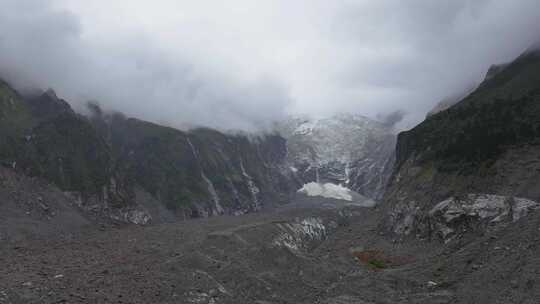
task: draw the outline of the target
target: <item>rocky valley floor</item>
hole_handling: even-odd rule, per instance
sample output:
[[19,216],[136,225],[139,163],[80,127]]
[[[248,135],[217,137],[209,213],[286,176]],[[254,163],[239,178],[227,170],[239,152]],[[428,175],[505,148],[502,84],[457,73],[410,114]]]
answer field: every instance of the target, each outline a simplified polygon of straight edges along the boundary
[[297,204],[275,212],[233,217],[220,217],[145,227],[135,226],[88,228],[69,234],[60,234],[55,237],[12,240],[3,240],[0,249],[0,303],[256,303],[260,304],[283,303],[326,303],[330,304],[377,303],[537,303],[540,298],[540,214],[534,213],[502,230],[445,246],[437,242],[417,241],[395,242],[377,232],[379,210],[355,206],[344,202],[302,197]]

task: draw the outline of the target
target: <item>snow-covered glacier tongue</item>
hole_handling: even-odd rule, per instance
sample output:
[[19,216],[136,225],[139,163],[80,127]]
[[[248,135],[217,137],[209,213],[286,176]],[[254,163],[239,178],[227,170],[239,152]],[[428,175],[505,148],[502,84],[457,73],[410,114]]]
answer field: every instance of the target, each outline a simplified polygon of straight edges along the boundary
[[352,190],[341,185],[330,183],[323,183],[312,182],[305,184],[302,188],[298,190],[298,193],[313,197],[320,197],[324,198],[341,200],[351,202],[347,205],[351,205],[363,207],[373,207],[377,204],[375,201],[360,194]]
[[301,182],[304,186],[301,192],[308,194],[318,192],[340,199],[350,200],[346,188],[351,193],[355,192],[376,200],[381,198],[392,170],[394,159],[394,147],[396,136],[392,128],[381,123],[360,115],[341,114],[322,119],[315,119],[300,117],[292,117],[277,126],[278,131],[287,141],[287,160],[291,171]]
[[333,184],[331,183],[327,183],[323,184],[314,182],[309,183],[304,185],[298,192],[303,193],[309,196],[320,196],[328,198],[332,198],[350,201],[353,199],[352,192],[351,190],[340,185]]

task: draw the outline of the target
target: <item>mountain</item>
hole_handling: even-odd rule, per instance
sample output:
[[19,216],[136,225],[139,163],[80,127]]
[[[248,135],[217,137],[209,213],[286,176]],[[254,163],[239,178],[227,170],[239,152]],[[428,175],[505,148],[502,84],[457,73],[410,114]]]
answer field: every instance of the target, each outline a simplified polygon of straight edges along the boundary
[[53,90],[22,96],[6,83],[0,82],[0,160],[5,166],[25,175],[38,177],[50,182],[56,186],[86,213],[92,214],[97,218],[105,218],[141,224],[172,220],[179,218],[203,217],[220,214],[239,214],[256,211],[289,202],[289,196],[299,188],[285,164],[286,150],[285,140],[278,135],[262,135],[258,137],[225,134],[214,130],[200,129],[185,132],[136,119],[127,118],[120,114],[106,114],[95,104],[90,105],[93,115],[86,117],[75,113],[67,102],[57,97]]
[[51,90],[24,98],[3,81],[0,88],[0,126],[2,131],[0,135],[0,159],[4,165],[30,176],[38,176],[51,182],[67,194],[72,195],[81,207],[100,213],[108,213],[109,208],[123,208],[130,209],[134,204],[130,191],[122,186],[121,179],[115,170],[109,147],[97,131],[86,118],[75,113],[65,101],[60,99]]
[[431,116],[413,129],[399,134],[396,149],[396,166],[384,201],[389,213],[385,226],[393,233],[403,236],[408,235],[447,241],[459,239],[473,232],[481,233],[496,224],[516,221],[533,209],[537,208],[540,200],[540,51],[528,51],[510,63],[491,68],[482,84],[470,94],[452,107]]
[[[399,134],[394,155],[395,136],[389,127],[360,116],[342,115],[320,120],[293,118],[280,125],[280,134],[255,135],[227,134],[205,128],[184,131],[104,111],[96,104],[89,104],[90,116],[80,116],[51,90],[22,96],[2,81],[0,86],[0,242],[0,303],[319,303],[336,304],[379,303],[537,303],[540,296],[540,203],[540,53],[527,52],[511,63],[492,68],[481,85],[454,105],[430,116],[413,129]],[[374,208],[355,192],[379,196],[386,189],[382,201]],[[126,222],[140,224],[171,222],[185,218],[201,219],[141,227],[120,224]],[[211,216],[255,213],[243,216]]]
[[276,126],[279,132],[287,141],[287,161],[298,179],[304,184],[311,182],[328,182],[342,185],[361,194],[374,199],[380,198],[384,191],[387,180],[391,173],[395,140],[395,136],[391,128],[381,123],[359,115],[342,114],[322,119],[314,119],[298,117],[292,117]]
[[[393,160],[394,135],[389,127],[361,116],[341,115],[326,119],[312,120],[294,118],[279,125],[280,134],[253,135],[221,133],[215,130],[201,128],[188,131],[183,131],[137,119],[129,118],[119,113],[106,113],[95,103],[89,103],[90,116],[83,116],[73,111],[68,102],[60,98],[51,90],[22,95],[2,81],[0,95],[0,159],[4,165],[24,175],[38,177],[51,183],[72,200],[86,215],[90,214],[95,219],[109,219],[140,224],[225,214],[244,214],[278,206],[290,202],[292,195],[311,182],[329,182],[328,189],[342,189],[343,193],[349,193],[349,189],[372,198],[379,198],[384,189]],[[365,199],[352,192],[347,197]],[[335,188],[332,184],[342,184],[344,188]]]
[[296,188],[289,171],[285,166],[286,145],[284,139],[276,135],[266,135],[248,138],[244,135],[233,135],[221,133],[215,130],[201,128],[185,132],[136,119],[125,118],[121,115],[100,115],[101,111],[94,111],[92,121],[107,140],[118,168],[125,173],[131,183],[139,186],[161,202],[169,209],[181,217],[203,217],[222,214],[240,214],[256,211],[289,202],[289,194],[294,192]]

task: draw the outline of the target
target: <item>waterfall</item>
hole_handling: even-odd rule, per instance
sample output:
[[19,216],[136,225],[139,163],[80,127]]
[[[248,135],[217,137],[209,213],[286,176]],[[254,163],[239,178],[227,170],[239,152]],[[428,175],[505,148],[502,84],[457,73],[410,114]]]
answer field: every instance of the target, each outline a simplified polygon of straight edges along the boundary
[[261,206],[260,207],[260,202],[257,196],[260,192],[259,188],[257,187],[252,178],[246,171],[243,164],[243,160],[241,158],[240,160],[240,165],[242,173],[246,180],[249,191],[251,193],[252,199],[255,205],[253,210],[260,210]]
[[207,185],[207,189],[210,194],[215,206],[215,210],[213,210],[216,215],[225,213],[224,212],[224,210],[220,203],[220,199],[211,180],[206,176],[202,167],[200,163],[199,155],[194,146],[190,140],[189,137],[186,137],[187,141],[191,148],[193,155],[195,158],[199,166],[201,173],[201,177],[205,182]]
[[223,214],[224,210],[220,203],[220,200],[218,195],[213,184],[210,179],[209,180],[202,169],[201,170],[201,176],[206,183],[209,191],[211,195],[213,201],[215,205],[215,210],[217,214]]

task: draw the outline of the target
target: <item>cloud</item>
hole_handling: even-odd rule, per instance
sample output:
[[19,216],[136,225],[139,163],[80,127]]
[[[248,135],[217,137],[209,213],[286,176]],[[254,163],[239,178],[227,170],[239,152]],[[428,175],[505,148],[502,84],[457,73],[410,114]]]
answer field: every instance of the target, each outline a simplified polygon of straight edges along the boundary
[[207,126],[225,129],[255,130],[268,127],[272,120],[284,118],[287,105],[291,102],[285,85],[278,79],[262,74],[249,79],[242,80],[219,71],[197,65],[197,60],[191,60],[185,55],[176,56],[156,45],[156,41],[149,32],[141,31],[117,34],[116,39],[102,43],[84,37],[84,26],[75,14],[64,10],[55,9],[51,2],[35,0],[9,0],[2,5],[8,9],[0,11],[0,74],[22,89],[29,87],[53,88],[63,97],[70,101],[78,110],[83,111],[87,100],[98,100],[105,109],[118,110],[128,115],[182,128],[193,126]]
[[1,0],[0,23],[0,75],[20,86],[53,87],[80,110],[88,99],[96,99],[107,109],[123,111],[128,115],[178,127],[201,125],[225,129],[253,130],[263,128],[288,114],[329,115],[339,112],[359,113],[372,117],[390,117],[400,109],[406,109],[407,114],[398,125],[406,128],[418,122],[438,101],[480,81],[491,64],[511,60],[540,38],[540,2],[533,0],[416,0],[412,1],[322,0],[237,0],[231,1],[187,0],[128,1],[12,0]]
[[385,114],[381,114],[377,115],[377,119],[382,122],[385,126],[389,127],[393,127],[400,123],[404,118],[406,114],[406,112],[402,110],[398,110]]

